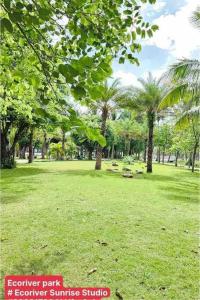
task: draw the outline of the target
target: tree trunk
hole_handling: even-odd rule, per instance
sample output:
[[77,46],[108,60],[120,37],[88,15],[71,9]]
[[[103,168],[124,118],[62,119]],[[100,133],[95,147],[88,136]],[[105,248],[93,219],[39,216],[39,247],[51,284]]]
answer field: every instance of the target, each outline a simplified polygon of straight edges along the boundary
[[19,144],[16,150],[16,157],[18,157],[18,159],[20,155],[19,148]]
[[47,152],[47,134],[48,133],[44,132],[44,139],[42,147],[42,157],[40,158],[45,159],[45,156]]
[[9,129],[11,125],[12,124],[8,122],[3,128],[3,126],[1,122],[0,131],[0,145],[1,143],[0,152],[0,168],[14,168],[15,166],[15,148],[16,144],[19,140],[26,129],[27,128],[27,124],[23,122],[20,123],[15,134],[12,145],[9,144],[9,140],[8,137],[9,133]]
[[171,153],[170,153],[168,157],[168,163],[170,163]]
[[19,158],[22,159],[26,159],[26,146],[22,146],[24,147],[20,148]]
[[144,163],[146,163],[147,149],[147,139],[145,139],[144,144],[144,155],[143,159]]
[[0,160],[1,168],[7,168],[9,169],[14,167],[15,166],[14,155],[14,146],[11,151],[11,149],[9,149],[9,142],[5,134],[1,131],[0,137],[1,151]]
[[113,161],[114,157],[114,143],[112,143],[111,154],[111,158]]
[[127,154],[129,157],[130,153],[130,145],[131,141],[129,139],[127,142]]
[[102,155],[102,148],[99,144],[97,147],[96,154],[96,159],[95,170],[101,170]]
[[62,134],[62,151],[61,160],[64,160],[65,154],[65,132],[63,129]]
[[148,127],[149,131],[148,136],[148,143],[147,160],[147,173],[152,173],[152,167],[153,151],[153,137],[154,127],[155,113],[151,111],[149,111],[147,115],[148,121]]
[[93,148],[89,148],[88,151],[88,160],[92,160],[92,158]]
[[157,158],[158,163],[160,163],[160,159],[161,155],[160,146],[158,149],[158,160]]
[[192,172],[194,172],[195,166],[195,162],[196,154],[198,146],[198,142],[196,142],[194,146],[192,158]]
[[188,164],[189,170],[192,165],[192,153],[190,152],[187,164]]
[[162,155],[162,164],[164,164],[165,160],[165,150],[164,148]]
[[28,163],[32,163],[33,161],[33,131],[34,131],[32,126],[30,130],[29,141],[29,152]]
[[179,166],[178,165],[178,161],[179,151],[176,151],[175,162],[175,167]]
[[[102,156],[102,150],[103,150],[102,146],[98,144],[96,152],[96,159],[95,170],[101,170]],[[106,106],[104,106],[102,110],[102,114],[101,116],[102,120],[101,129],[101,133],[104,137],[105,136],[106,128],[106,122],[108,114],[108,111]]]

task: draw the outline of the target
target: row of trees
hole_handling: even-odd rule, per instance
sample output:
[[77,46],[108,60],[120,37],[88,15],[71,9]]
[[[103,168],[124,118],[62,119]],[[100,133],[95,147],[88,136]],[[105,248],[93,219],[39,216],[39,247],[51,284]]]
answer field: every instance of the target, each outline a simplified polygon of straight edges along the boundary
[[[33,157],[39,155],[42,159],[47,158],[52,158],[57,160],[74,159],[86,159],[91,160],[96,158],[96,152],[99,150],[98,143],[89,139],[83,131],[79,133],[70,131],[66,132],[58,125],[50,126],[44,131],[41,129],[36,129],[32,139],[30,131],[18,143],[16,149],[16,155],[20,158],[29,158],[29,162],[32,162]],[[106,133],[105,131],[106,146],[102,148],[102,157],[109,159],[121,159],[125,156],[131,156],[136,160],[141,160],[146,162],[147,158],[148,132],[147,121],[145,115],[140,113],[131,113],[130,111],[118,108],[110,114],[110,118],[107,120]],[[193,162],[193,156],[195,144],[195,133],[192,126],[187,126],[187,130],[176,128],[173,124],[169,124],[170,116],[167,117],[168,122],[166,122],[166,116],[160,116],[155,122],[154,137],[154,145],[153,158],[159,163],[173,162],[177,167],[179,159],[193,169],[195,166],[195,158],[198,158],[198,154],[196,154]],[[89,112],[80,117],[86,125],[98,129],[101,125],[101,115],[95,114]]]
[[[33,152],[34,135],[39,133],[43,138],[41,149],[43,158],[47,152],[49,143],[47,135],[54,135],[56,130],[60,130],[61,138],[57,136],[50,138],[50,152],[57,158],[64,159],[65,153],[66,134],[70,132],[71,142],[81,146],[83,142],[90,154],[90,159],[94,148],[96,155],[96,170],[101,169],[101,162],[103,154],[111,157],[135,153],[139,155],[143,151],[144,161],[147,155],[147,172],[152,172],[153,151],[157,141],[159,154],[164,134],[157,127],[158,139],[154,140],[156,122],[164,117],[170,106],[174,119],[170,118],[173,129],[182,131],[186,128],[191,132],[192,156],[192,170],[194,170],[196,156],[199,145],[199,85],[200,63],[196,60],[183,60],[172,66],[162,79],[156,80],[150,73],[147,79],[140,79],[141,88],[130,87],[125,90],[116,79],[111,85],[105,80],[112,74],[111,63],[113,58],[119,57],[119,63],[123,63],[127,59],[133,63],[138,64],[138,60],[133,54],[141,50],[141,45],[137,43],[137,38],[151,37],[158,27],[145,22],[140,14],[140,6],[130,1],[98,1],[92,2],[88,0],[78,1],[63,1],[55,2],[41,0],[30,2],[25,0],[16,2],[6,0],[1,4],[2,10],[1,24],[3,33],[1,81],[2,85],[0,92],[1,96],[1,168],[10,168],[14,166],[17,147],[20,149],[23,139],[28,139],[29,157],[29,162],[32,162]],[[78,114],[74,107],[74,101],[84,104],[98,117],[95,124],[90,115],[84,117]],[[199,27],[199,8],[193,15],[193,21]],[[175,150],[177,158],[181,150],[177,145]],[[170,143],[165,141],[164,154]],[[149,4],[156,1],[149,0]],[[123,146],[119,147],[120,141]]]

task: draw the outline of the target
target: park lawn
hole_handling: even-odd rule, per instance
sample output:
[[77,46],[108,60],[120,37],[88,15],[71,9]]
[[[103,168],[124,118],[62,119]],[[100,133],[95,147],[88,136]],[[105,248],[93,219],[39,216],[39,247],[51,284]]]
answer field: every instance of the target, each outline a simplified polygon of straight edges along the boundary
[[[110,164],[105,161],[103,171],[94,171],[94,162],[77,161],[71,162],[42,162],[36,161],[32,165],[20,164],[15,170],[2,170],[2,216],[1,220],[2,262],[2,276],[10,274],[61,274],[64,278],[65,286],[87,286],[110,287],[112,294],[111,299],[117,299],[114,290],[118,289],[125,300],[138,300],[142,299],[151,300],[198,300],[199,267],[198,260],[199,217],[198,194],[198,175],[184,169],[168,166],[154,165],[154,174],[137,175],[134,179],[122,178],[120,174],[114,174],[104,171]],[[98,269],[93,274],[88,275],[89,271],[94,268]],[[131,168],[142,168],[142,164]]]

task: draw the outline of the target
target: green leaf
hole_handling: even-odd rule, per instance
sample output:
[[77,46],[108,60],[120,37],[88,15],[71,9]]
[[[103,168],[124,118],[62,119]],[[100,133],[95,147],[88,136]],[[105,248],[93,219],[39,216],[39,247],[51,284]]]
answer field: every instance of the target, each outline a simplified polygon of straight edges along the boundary
[[32,4],[28,4],[26,7],[27,10],[31,12],[33,9],[33,5]]
[[125,58],[124,57],[120,57],[119,62],[119,64],[124,64],[125,60]]
[[145,38],[146,34],[145,30],[142,30],[141,35],[142,38]]
[[22,18],[23,14],[19,12],[15,11],[12,13],[10,13],[8,14],[11,21],[15,23],[23,21],[22,20]]
[[48,98],[43,98],[42,101],[43,104],[47,105],[50,101],[50,99]]
[[85,69],[82,64],[80,64],[79,60],[75,59],[72,59],[71,61],[71,65],[70,65],[73,69],[76,74],[76,75],[80,75],[84,73]]
[[93,63],[93,58],[86,56],[84,57],[82,57],[79,61],[80,64],[84,67],[91,67]]
[[81,85],[77,85],[79,86],[76,86],[72,88],[72,92],[73,96],[77,99],[80,99],[86,96],[86,91]]
[[122,12],[126,15],[131,15],[132,13],[132,11],[130,10],[125,10]]
[[151,28],[153,31],[157,31],[159,28],[159,26],[157,25],[152,25]]
[[59,73],[55,71],[53,71],[52,74],[53,77],[58,78],[59,78]]
[[128,54],[128,59],[133,59],[134,58],[132,54]]
[[132,40],[136,40],[136,32],[134,31],[132,31],[131,36],[132,36]]
[[35,16],[28,15],[24,17],[25,20],[28,25],[33,25],[31,24],[38,25],[39,25],[40,21],[38,20],[40,19]]
[[137,34],[141,35],[139,34],[141,34],[141,29],[142,28],[138,27],[136,29]]
[[13,27],[11,21],[6,18],[2,18],[1,21],[1,30],[4,31],[5,29],[11,33],[13,32]]
[[93,141],[97,141],[102,147],[106,146],[106,141],[105,137],[103,137],[100,133],[99,129],[89,128],[90,127],[86,128],[86,134],[88,138],[89,139]]
[[17,1],[16,6],[18,9],[23,9],[24,5],[22,4],[24,3],[18,2]]
[[42,7],[38,9],[39,14],[40,18],[44,20],[48,20],[51,13],[52,12],[48,9],[46,8],[42,8]]
[[4,6],[9,10],[10,10],[10,6],[11,0],[4,0]]
[[60,64],[58,67],[58,71],[65,77],[66,81],[66,82],[71,83],[75,82],[74,81],[74,77],[78,76],[77,75],[77,72],[76,71],[72,66],[68,64],[64,65],[65,64]]
[[32,75],[31,79],[30,77],[31,81],[31,85],[32,84],[34,88],[38,88],[40,84],[40,81],[39,77],[38,77],[34,75]]
[[91,72],[91,77],[94,82],[97,82],[105,80],[107,76],[107,74],[103,69],[99,67],[97,70]]
[[153,35],[153,33],[151,29],[150,28],[147,32],[148,36],[151,38]]
[[40,108],[36,108],[35,111],[36,114],[40,116],[45,117],[48,115],[46,111],[44,110],[46,109]]
[[101,98],[103,95],[103,93],[105,89],[103,85],[97,85],[93,86],[90,86],[88,89],[89,94],[90,94],[92,100],[96,100]]
[[138,10],[142,7],[140,6],[136,6],[135,5],[134,10]]

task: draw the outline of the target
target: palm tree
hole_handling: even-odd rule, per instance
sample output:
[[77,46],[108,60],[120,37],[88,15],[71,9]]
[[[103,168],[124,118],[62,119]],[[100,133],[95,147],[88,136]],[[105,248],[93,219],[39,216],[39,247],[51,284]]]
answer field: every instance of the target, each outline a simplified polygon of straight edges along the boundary
[[125,144],[125,155],[130,155],[131,145],[131,140],[132,140],[138,136],[138,130],[137,125],[134,119],[128,118],[120,120],[119,119],[118,126],[118,132],[119,136],[123,137]]
[[195,118],[199,116],[200,108],[199,104],[200,94],[200,61],[198,60],[182,59],[177,62],[170,67],[168,71],[164,76],[170,82],[169,87],[161,102],[159,106],[159,110],[165,109],[165,108],[173,106],[182,102],[184,102],[187,104],[188,108],[187,112],[185,111],[178,121],[179,125],[188,121],[189,118],[195,117]]
[[193,12],[191,19],[191,21],[196,28],[200,29],[200,6],[196,7],[198,8]]
[[[199,101],[200,97],[200,61],[196,59],[185,59],[180,60],[176,63],[171,66],[166,74],[164,74],[164,78],[167,79],[170,84],[167,92],[164,96],[159,106],[159,110],[172,106],[181,102],[189,103],[188,107],[189,107],[187,111],[184,111],[183,115],[178,120],[179,125],[186,123],[190,119],[194,117],[198,119],[200,111]],[[196,11],[194,11],[192,16],[191,21],[196,28],[200,29],[200,7],[197,7]]]
[[[142,79],[138,79],[142,86],[141,88],[129,88],[130,98],[131,100],[127,102],[127,106],[128,106],[135,109],[139,111],[145,111],[147,116],[148,136],[147,160],[147,172],[152,173],[153,146],[154,125],[157,113],[157,109],[160,102],[163,97],[164,88],[161,86],[160,81],[154,78],[153,77],[151,73],[150,72],[146,80]],[[131,98],[132,95],[132,100]]]
[[[193,152],[192,169],[192,173],[194,170],[195,160],[197,149],[199,145],[199,126],[200,104],[199,102],[200,98],[200,61],[196,59],[182,59],[177,62],[170,67],[168,71],[163,77],[168,80],[169,84],[169,88],[167,92],[164,96],[159,106],[159,110],[176,105],[183,106],[183,109],[176,123],[176,126],[183,129],[185,127],[191,125],[194,130],[195,142]],[[200,29],[200,6],[194,12],[191,18],[192,22],[196,28]]]
[[[118,102],[122,98],[124,93],[120,85],[119,79],[115,79],[109,87],[109,85],[107,81],[105,83],[102,91],[101,92],[101,97],[93,102],[92,106],[95,108],[100,111],[101,117],[101,133],[105,138],[106,130],[106,123],[110,113],[111,113],[116,106]],[[96,152],[96,161],[95,170],[101,170],[102,154],[102,150],[103,150],[102,146],[98,144]]]

